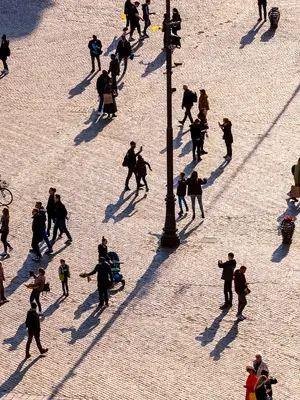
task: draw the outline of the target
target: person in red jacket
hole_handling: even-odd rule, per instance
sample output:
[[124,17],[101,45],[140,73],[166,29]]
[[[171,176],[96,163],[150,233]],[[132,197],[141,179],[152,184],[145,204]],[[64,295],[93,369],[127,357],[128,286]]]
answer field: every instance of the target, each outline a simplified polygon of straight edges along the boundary
[[234,280],[235,290],[238,295],[238,310],[237,314],[238,320],[242,321],[243,320],[247,318],[242,315],[243,310],[247,304],[245,289],[247,289],[247,285],[248,285],[246,281],[245,274],[247,268],[245,266],[241,266],[240,269],[235,271],[234,276]]
[[254,388],[256,384],[258,379],[255,373],[255,371],[253,367],[252,366],[248,366],[247,365],[246,370],[249,374],[248,377],[244,386],[246,389],[246,395],[245,400],[252,400],[251,397],[251,392],[252,394],[252,398],[255,398],[255,390]]

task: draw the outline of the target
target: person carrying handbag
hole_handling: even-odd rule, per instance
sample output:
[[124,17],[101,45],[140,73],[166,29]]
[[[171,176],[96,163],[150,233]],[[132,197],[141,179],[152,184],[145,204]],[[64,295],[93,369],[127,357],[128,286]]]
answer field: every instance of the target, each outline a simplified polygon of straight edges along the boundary
[[110,77],[108,84],[105,86],[104,91],[104,113],[108,114],[108,118],[118,117],[117,116],[116,114],[117,108],[115,100],[116,94],[113,87],[113,81]]
[[238,310],[237,315],[236,315],[239,321],[246,319],[246,317],[242,315],[242,313],[244,309],[247,304],[246,295],[250,294],[250,290],[248,287],[248,283],[246,282],[245,273],[247,269],[245,266],[241,266],[240,269],[235,271],[234,276],[234,280],[235,290],[238,296]]

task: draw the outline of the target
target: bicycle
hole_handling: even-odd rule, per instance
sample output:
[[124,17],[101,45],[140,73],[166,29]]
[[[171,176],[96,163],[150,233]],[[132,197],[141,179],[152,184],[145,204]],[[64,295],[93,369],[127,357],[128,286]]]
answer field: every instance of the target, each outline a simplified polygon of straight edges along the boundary
[[13,200],[13,196],[10,190],[7,188],[8,184],[6,181],[0,179],[0,205],[5,206],[7,206],[11,204]]

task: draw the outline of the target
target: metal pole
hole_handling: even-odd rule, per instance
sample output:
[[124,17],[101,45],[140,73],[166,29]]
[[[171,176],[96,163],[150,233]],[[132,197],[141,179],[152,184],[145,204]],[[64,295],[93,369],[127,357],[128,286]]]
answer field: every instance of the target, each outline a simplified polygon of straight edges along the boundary
[[173,190],[173,139],[172,116],[172,50],[170,46],[171,39],[170,12],[170,0],[166,0],[166,19],[165,23],[166,35],[166,43],[167,47],[166,49],[167,95],[167,172],[167,195],[165,200],[166,202],[166,212],[165,223],[161,240],[161,246],[166,247],[176,247],[181,243],[177,232],[175,216],[175,198]]

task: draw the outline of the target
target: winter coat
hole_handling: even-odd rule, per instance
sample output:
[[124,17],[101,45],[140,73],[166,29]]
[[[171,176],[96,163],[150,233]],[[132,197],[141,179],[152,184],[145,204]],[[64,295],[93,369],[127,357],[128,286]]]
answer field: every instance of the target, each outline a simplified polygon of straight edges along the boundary
[[55,194],[53,194],[49,195],[49,196],[46,208],[48,214],[52,216],[54,215],[55,206],[54,195]]
[[62,281],[67,281],[68,278],[70,278],[70,273],[69,266],[66,264],[62,265],[60,265],[58,269],[59,279]]
[[204,136],[205,132],[204,133],[205,128],[200,124],[191,124],[190,127],[191,137],[192,141],[196,141],[201,139],[204,140]]
[[5,215],[1,216],[1,227],[0,229],[1,233],[7,233],[8,235],[9,231],[9,216],[3,216]]
[[137,161],[136,160],[137,155],[135,154],[134,149],[130,148],[127,153],[126,155],[127,159],[127,164],[129,168],[134,168],[136,164]]
[[229,123],[225,125],[223,124],[222,123],[221,128],[223,131],[223,136],[222,138],[224,139],[225,143],[233,143],[233,138],[231,130],[232,125],[230,121]]
[[88,46],[88,47],[90,50],[91,57],[92,56],[98,56],[102,53],[101,48],[102,50],[102,45],[101,41],[97,39],[98,40],[90,40]]
[[202,195],[202,189],[201,185],[208,183],[206,179],[196,179],[188,178],[186,182],[187,182],[188,190],[188,196],[194,195],[199,196],[197,195]]
[[10,40],[3,40],[2,38],[0,49],[0,59],[5,60],[10,56],[9,41]]
[[47,219],[46,215],[46,211],[45,211],[44,207],[41,207],[39,210],[39,214],[41,217],[45,225]]
[[300,186],[300,165],[299,163],[295,165],[294,174],[295,185],[298,186]]
[[223,263],[219,263],[218,266],[223,269],[221,278],[222,280],[231,281],[233,280],[233,276],[234,270],[236,266],[236,262],[233,258],[233,260],[229,260]]
[[126,0],[124,7],[124,13],[125,15],[129,15],[132,7],[133,6],[131,2],[131,0]]
[[176,26],[176,30],[180,30],[181,28],[181,22],[182,20],[180,14],[176,13],[173,13],[172,18],[172,20],[170,21],[175,22],[179,22]]
[[108,75],[104,75],[103,73],[98,77],[96,85],[97,91],[99,95],[103,95],[105,86],[108,84],[109,79]]
[[256,360],[254,361],[253,362],[253,366],[256,372],[257,377],[259,378],[261,376],[262,372],[263,371],[267,371],[267,372],[269,371],[268,368],[267,364],[265,362],[261,361],[259,365]]
[[129,57],[130,56],[132,51],[130,43],[126,40],[125,41],[121,40],[120,40],[117,47],[116,52],[116,54],[118,54],[120,58],[127,57]]
[[111,60],[109,68],[108,74],[111,73],[111,76],[114,77],[118,76],[120,73],[120,68],[119,61],[116,59],[112,60]]
[[259,387],[259,388],[255,390],[256,400],[267,400],[267,397],[266,388],[264,384],[263,385]]
[[138,24],[140,19],[138,8],[134,5],[132,5],[129,16],[129,18],[132,24]]
[[55,218],[57,218],[59,220],[65,220],[67,216],[67,212],[66,208],[62,202],[61,201],[57,201],[55,204]]
[[199,105],[198,103],[199,109],[200,112],[203,109],[209,110],[209,105],[208,98],[207,94],[201,94],[199,100]]
[[255,374],[251,375],[249,373],[249,375],[246,381],[246,400],[249,400],[249,395],[250,393],[254,393],[254,388],[256,384],[258,379],[256,375]]
[[235,290],[237,294],[245,294],[244,290],[247,288],[245,274],[240,272],[239,270],[236,270],[234,274],[234,280]]
[[33,235],[42,240],[43,235],[44,231],[44,227],[45,225],[43,220],[40,214],[37,214],[32,217],[33,221],[32,222],[32,229]]
[[[97,273],[98,288],[99,287],[109,287],[109,283],[113,281],[112,276],[110,265],[106,262],[102,258],[91,273],[87,274],[87,276],[90,276]],[[110,282],[109,280],[109,275],[110,276]]]
[[186,194],[186,190],[187,186],[186,184],[186,180],[183,178],[178,181],[177,190],[177,196],[185,196]]
[[192,108],[193,104],[193,92],[188,89],[187,89],[184,91],[182,103],[182,107],[188,108]]
[[35,309],[30,309],[27,313],[26,321],[25,323],[28,330],[29,331],[40,331],[40,320],[38,315]]

